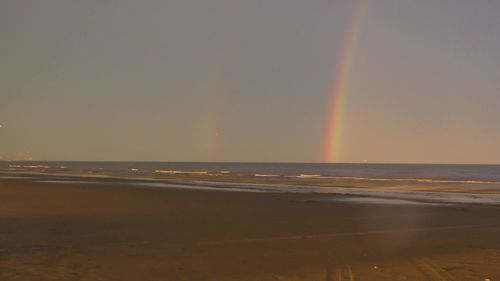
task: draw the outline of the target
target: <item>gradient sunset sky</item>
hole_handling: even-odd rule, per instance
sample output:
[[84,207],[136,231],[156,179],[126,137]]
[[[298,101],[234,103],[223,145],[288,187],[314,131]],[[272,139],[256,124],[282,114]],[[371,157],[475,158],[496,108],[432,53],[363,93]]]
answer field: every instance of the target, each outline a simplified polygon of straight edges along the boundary
[[[0,7],[0,159],[71,160],[226,161],[324,162],[329,145],[328,134],[333,125],[331,109],[336,106],[332,98],[344,55],[345,68],[341,123],[335,128],[340,144],[335,150],[337,162],[458,163],[500,163],[500,1],[496,0],[265,0],[108,0],[66,1],[2,0]],[[353,34],[352,41],[346,42],[350,30]]]

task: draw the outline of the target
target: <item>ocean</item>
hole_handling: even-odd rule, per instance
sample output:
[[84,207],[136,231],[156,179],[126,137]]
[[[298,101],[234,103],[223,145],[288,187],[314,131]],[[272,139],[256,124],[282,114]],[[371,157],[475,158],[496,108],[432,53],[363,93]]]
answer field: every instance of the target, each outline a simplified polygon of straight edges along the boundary
[[500,190],[500,165],[446,165],[424,164],[335,164],[313,163],[230,163],[146,162],[41,162],[0,162],[0,171],[4,178],[13,176],[34,177],[45,175],[57,176],[51,182],[74,180],[74,177],[83,178],[104,178],[124,180],[133,180],[138,186],[168,186],[196,188],[225,189],[247,191],[337,193],[364,196],[375,196],[387,198],[410,199],[429,201],[453,201],[460,197],[467,196],[466,200],[495,202],[499,202]]

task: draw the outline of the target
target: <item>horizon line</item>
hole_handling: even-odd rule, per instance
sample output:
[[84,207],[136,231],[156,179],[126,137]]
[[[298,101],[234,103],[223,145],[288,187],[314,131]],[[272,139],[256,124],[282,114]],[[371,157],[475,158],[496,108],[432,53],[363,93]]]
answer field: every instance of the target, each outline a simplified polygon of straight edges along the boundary
[[316,164],[339,165],[359,164],[362,165],[486,165],[499,166],[500,163],[460,163],[438,162],[433,163],[425,162],[352,162],[340,162],[336,163],[326,162],[311,162],[291,161],[287,162],[281,161],[208,161],[176,160],[172,160],[168,161],[164,160],[12,160],[0,159],[0,163],[5,162],[86,162],[90,163],[95,162],[101,162],[116,163],[120,162],[124,163],[128,162],[129,163],[204,163],[211,164],[209,163],[246,164]]

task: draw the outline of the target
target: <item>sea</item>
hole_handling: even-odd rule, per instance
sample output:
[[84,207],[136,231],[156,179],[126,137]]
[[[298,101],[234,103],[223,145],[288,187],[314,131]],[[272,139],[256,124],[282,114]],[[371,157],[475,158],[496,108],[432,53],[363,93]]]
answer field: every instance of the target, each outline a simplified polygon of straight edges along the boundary
[[167,187],[263,192],[296,192],[322,194],[336,194],[360,197],[372,197],[423,202],[495,204],[500,204],[500,165],[455,165],[433,164],[337,164],[315,163],[263,163],[151,162],[66,162],[6,161],[0,163],[0,179],[29,179],[57,183],[85,182],[96,183],[95,179],[105,179],[145,187]]

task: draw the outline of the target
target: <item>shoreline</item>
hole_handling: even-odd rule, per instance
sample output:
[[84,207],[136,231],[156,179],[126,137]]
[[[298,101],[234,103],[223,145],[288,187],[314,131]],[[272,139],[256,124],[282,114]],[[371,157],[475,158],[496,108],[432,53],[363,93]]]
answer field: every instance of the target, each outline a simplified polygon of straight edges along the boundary
[[324,200],[328,200],[328,195],[340,195],[353,202],[357,201],[377,203],[377,199],[384,203],[402,204],[407,203],[435,204],[500,206],[500,189],[478,189],[470,188],[456,189],[438,187],[426,188],[407,186],[381,186],[345,185],[330,186],[310,184],[306,185],[292,182],[285,182],[271,183],[265,180],[261,181],[241,181],[231,180],[223,181],[215,179],[192,177],[179,177],[166,178],[144,177],[125,175],[54,173],[30,172],[7,172],[1,171],[0,180],[23,180],[56,184],[99,184],[105,182],[112,182],[139,187],[162,188],[178,188],[208,190],[221,190],[237,192],[256,192],[289,193],[320,194],[325,195]]

